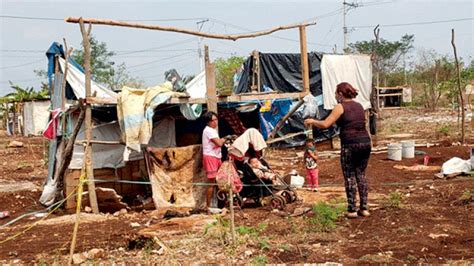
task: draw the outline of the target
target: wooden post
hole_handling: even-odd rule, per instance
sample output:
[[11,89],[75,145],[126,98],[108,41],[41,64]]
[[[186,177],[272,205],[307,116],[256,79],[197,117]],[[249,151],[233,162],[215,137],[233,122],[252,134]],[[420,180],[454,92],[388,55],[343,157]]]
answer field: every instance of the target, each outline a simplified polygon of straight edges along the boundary
[[308,94],[310,90],[309,79],[309,72],[308,61],[307,46],[306,35],[305,26],[299,26],[300,38],[300,42],[301,62],[301,70],[302,78],[303,92],[308,92]]
[[255,50],[252,52],[253,62],[252,75],[252,79],[251,92],[260,92],[260,67],[259,52]]
[[464,144],[465,142],[465,114],[463,89],[461,87],[461,80],[459,64],[457,54],[457,52],[454,40],[455,38],[455,33],[453,28],[452,31],[452,36],[451,43],[453,47],[456,66],[457,76],[457,85],[459,94],[461,110],[461,143]]
[[[97,202],[95,187],[94,175],[92,161],[92,144],[89,142],[92,138],[92,119],[91,104],[86,103],[85,119],[86,125],[85,127],[86,131],[86,138],[88,142],[85,148],[85,161],[86,175],[88,183],[88,191],[90,203],[93,213],[98,214],[99,210]],[[81,17],[80,22],[80,27],[83,39],[84,53],[85,82],[86,97],[91,97],[91,77],[90,54],[90,35],[91,27],[90,23],[87,32]]]
[[[302,84],[303,88],[303,92],[310,93],[309,74],[308,58],[307,47],[306,33],[305,26],[299,26],[300,40],[301,65]],[[308,126],[305,131],[309,131],[308,138],[313,138],[313,133],[312,126]]]
[[374,29],[374,34],[375,38],[372,53],[372,59],[373,65],[375,69],[376,75],[376,82],[375,86],[372,86],[375,88],[376,100],[376,107],[375,109],[380,118],[381,113],[380,112],[380,107],[379,88],[379,71],[377,61],[377,50],[379,39],[379,35],[380,31],[379,26],[378,24]]
[[206,81],[206,85],[207,107],[208,111],[212,111],[216,113],[218,113],[217,102],[217,92],[216,88],[215,69],[215,64],[210,62],[209,55],[209,48],[206,44],[205,47],[205,67]]

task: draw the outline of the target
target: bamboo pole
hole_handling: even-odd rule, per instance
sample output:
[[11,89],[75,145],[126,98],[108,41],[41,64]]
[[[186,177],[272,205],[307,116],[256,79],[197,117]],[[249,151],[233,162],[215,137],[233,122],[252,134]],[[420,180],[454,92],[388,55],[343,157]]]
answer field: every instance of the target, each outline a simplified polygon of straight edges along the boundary
[[234,41],[238,39],[258,37],[259,36],[268,35],[277,31],[290,29],[297,28],[301,26],[309,26],[316,25],[315,21],[306,23],[294,24],[279,26],[266,30],[241,34],[229,35],[231,34],[220,34],[206,33],[198,31],[183,29],[172,27],[153,25],[149,25],[138,23],[124,21],[105,19],[92,18],[72,17],[66,17],[64,21],[71,23],[80,23],[81,19],[85,23],[91,24],[115,26],[124,27],[139,28],[144,29],[164,31],[175,32],[193,35],[206,38],[223,39],[232,40]]
[[[90,141],[92,138],[92,113],[90,104],[86,104],[85,118],[86,126],[85,125],[86,133],[86,139],[88,143],[85,148],[85,164],[89,195],[90,204],[92,209],[93,213],[98,214],[99,212],[95,188],[94,176],[92,162],[92,144]],[[91,97],[91,77],[90,54],[90,38],[91,24],[86,31],[82,17],[79,22],[82,35],[83,39],[84,55],[85,81],[86,97]]]
[[457,54],[457,52],[454,40],[455,40],[455,32],[453,28],[452,31],[452,36],[451,43],[453,47],[456,66],[457,76],[457,85],[459,93],[460,102],[461,110],[461,143],[464,144],[465,142],[465,116],[464,99],[463,90],[461,87],[461,78],[459,64]]

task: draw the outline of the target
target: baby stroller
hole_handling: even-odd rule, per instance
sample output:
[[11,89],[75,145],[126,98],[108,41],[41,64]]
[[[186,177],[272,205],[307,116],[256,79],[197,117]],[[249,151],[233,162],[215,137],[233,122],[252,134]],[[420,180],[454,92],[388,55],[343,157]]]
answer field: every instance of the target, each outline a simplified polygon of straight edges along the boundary
[[[277,184],[275,184],[270,180],[259,178],[255,173],[249,163],[244,160],[236,159],[230,153],[227,157],[232,163],[239,175],[242,186],[241,190],[235,194],[235,198],[234,202],[240,207],[243,207],[244,203],[244,199],[252,199],[257,205],[264,205],[264,200],[269,201],[268,205],[273,209],[283,209],[288,204],[297,200],[297,196],[296,191],[287,184],[285,182],[278,174],[272,171],[269,165],[262,157],[262,151],[256,151],[251,144],[246,152],[247,157],[251,157],[258,158],[261,164],[273,172]],[[219,191],[217,195],[219,200],[222,201],[227,202],[227,194],[223,191]],[[233,139],[228,139],[225,146],[230,147]]]
[[248,162],[235,161],[235,165],[240,175],[243,186],[242,190],[237,195],[237,201],[242,208],[244,198],[250,198],[256,203],[262,205],[263,201],[265,198],[269,199],[269,204],[272,209],[283,209],[288,204],[296,201],[297,197],[296,191],[287,184],[285,182],[278,174],[272,171],[268,163],[261,157],[259,160],[261,164],[267,168],[274,174],[276,183],[271,181],[273,180],[264,179],[257,176]]

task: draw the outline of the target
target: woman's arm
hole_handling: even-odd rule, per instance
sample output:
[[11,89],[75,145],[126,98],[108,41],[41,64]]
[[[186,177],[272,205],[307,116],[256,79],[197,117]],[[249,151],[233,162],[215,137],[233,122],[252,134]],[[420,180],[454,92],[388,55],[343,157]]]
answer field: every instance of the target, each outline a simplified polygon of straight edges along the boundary
[[220,147],[223,146],[224,142],[225,144],[225,139],[219,138],[212,138],[211,141],[216,145]]
[[310,125],[314,126],[318,128],[325,129],[336,123],[336,121],[340,118],[344,111],[342,106],[341,104],[337,104],[334,108],[330,114],[325,120],[307,119],[304,122],[305,126],[309,126]]

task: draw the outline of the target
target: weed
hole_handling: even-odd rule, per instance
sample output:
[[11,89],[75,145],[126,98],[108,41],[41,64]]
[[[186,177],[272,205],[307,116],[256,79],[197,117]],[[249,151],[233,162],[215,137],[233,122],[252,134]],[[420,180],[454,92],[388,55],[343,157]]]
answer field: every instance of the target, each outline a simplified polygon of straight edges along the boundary
[[204,231],[204,235],[208,235],[211,238],[217,239],[224,245],[228,243],[230,238],[229,229],[229,221],[225,219],[222,217],[217,217],[215,222],[212,223],[205,226]]
[[385,208],[389,208],[396,209],[401,208],[402,204],[402,201],[403,197],[401,193],[397,191],[391,191],[388,196],[383,203],[383,205]]
[[448,135],[450,131],[450,126],[447,124],[442,124],[438,129],[437,131],[439,131],[437,132],[446,136],[448,136]]
[[319,232],[328,232],[336,228],[335,222],[344,211],[344,206],[339,206],[335,207],[328,204],[324,202],[321,202],[313,205],[313,213],[314,213],[313,217],[310,217],[308,221],[312,230]]
[[289,245],[285,243],[286,244],[282,244],[279,246],[279,250],[280,249],[287,252],[288,251],[292,250],[291,249]]
[[416,227],[410,226],[403,226],[398,229],[399,232],[406,234],[411,234],[416,232]]
[[270,247],[269,239],[268,237],[264,237],[260,239],[259,240],[258,244],[260,249],[263,250],[269,250],[271,246]]
[[17,169],[21,169],[26,168],[31,166],[32,165],[27,162],[23,161],[22,161],[18,163],[17,168]]
[[263,265],[267,264],[268,259],[267,258],[265,255],[258,255],[257,257],[256,255],[252,261],[252,264],[255,265]]
[[467,204],[471,202],[474,202],[474,188],[470,188],[472,189],[465,189],[459,198],[459,199],[462,203]]

